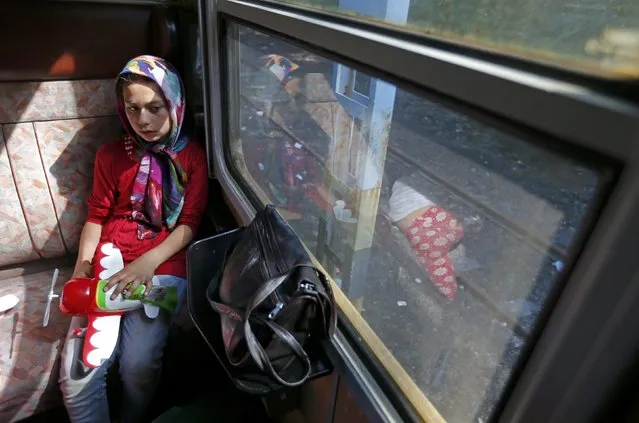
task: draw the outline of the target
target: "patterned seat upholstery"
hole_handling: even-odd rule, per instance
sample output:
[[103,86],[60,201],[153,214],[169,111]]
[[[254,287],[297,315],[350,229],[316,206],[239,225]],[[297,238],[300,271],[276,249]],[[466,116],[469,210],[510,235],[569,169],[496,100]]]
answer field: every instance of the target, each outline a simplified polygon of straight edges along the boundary
[[[0,83],[0,216],[0,295],[13,294],[21,299],[17,306],[0,317],[0,421],[10,423],[59,405],[61,400],[57,380],[59,355],[70,318],[61,315],[54,303],[48,328],[41,325],[53,269],[42,269],[43,261],[73,255],[77,250],[80,235],[86,214],[86,200],[91,188],[94,155],[99,146],[117,137],[120,130],[118,119],[115,115],[112,80],[86,80],[82,81],[58,81],[38,83]],[[71,274],[71,268],[63,268],[58,279],[58,290]],[[29,271],[35,265],[41,268],[39,272]]]

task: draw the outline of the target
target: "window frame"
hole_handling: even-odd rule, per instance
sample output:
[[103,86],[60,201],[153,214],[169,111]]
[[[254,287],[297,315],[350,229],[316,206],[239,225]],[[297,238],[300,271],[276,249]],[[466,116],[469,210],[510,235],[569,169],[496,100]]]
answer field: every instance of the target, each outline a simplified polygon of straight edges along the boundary
[[120,4],[132,5],[151,6],[178,6],[181,0],[54,0],[52,1],[65,2],[76,2],[87,3]]
[[520,63],[525,62],[531,65],[563,71],[588,78],[614,82],[623,84],[628,83],[632,84],[638,77],[637,73],[627,74],[599,67],[591,63],[581,61],[574,58],[564,56],[560,53],[545,49],[541,55],[539,49],[525,44],[520,44],[514,47],[486,38],[479,40],[474,40],[452,32],[444,33],[437,30],[425,32],[412,28],[408,22],[398,23],[391,20],[378,20],[371,14],[365,13],[359,16],[350,13],[346,10],[341,10],[341,5],[335,10],[315,6],[295,0],[256,0],[255,3],[270,4],[277,6],[284,5],[299,10],[303,10],[330,18],[335,15],[339,15],[348,21],[361,23],[370,28],[383,31],[392,25],[394,31],[403,33],[412,38],[421,38],[444,45],[448,48],[458,48],[491,57],[495,60],[503,60],[510,63]]
[[[278,33],[312,46],[327,57],[337,57],[340,62],[384,79],[412,92],[434,93],[472,116],[477,111],[494,117],[493,125],[507,122],[562,140],[552,147],[603,157],[617,164],[621,174],[601,211],[590,217],[594,225],[574,243],[583,245],[574,261],[566,265],[563,280],[557,281],[556,297],[550,299],[536,327],[532,341],[505,389],[492,421],[519,423],[538,422],[586,421],[595,416],[632,362],[639,339],[637,331],[623,331],[622,321],[639,321],[639,264],[628,255],[614,252],[632,251],[635,240],[639,238],[639,223],[635,218],[639,213],[639,149],[632,144],[639,136],[639,106],[617,95],[612,87],[556,69],[536,69],[519,60],[509,65],[457,49],[447,48],[424,38],[416,40],[399,31],[352,21],[339,16],[330,17],[292,6],[257,1],[219,0],[212,2],[199,0],[205,79],[205,108],[207,143],[211,143],[215,171],[239,223],[248,224],[256,212],[255,199],[233,175],[226,162],[229,116],[223,105],[234,88],[226,85],[226,19],[232,19],[271,33]],[[373,407],[393,394],[352,365],[349,371],[374,382],[376,394],[364,393],[362,400]],[[343,361],[363,360],[361,344],[342,326],[339,333],[359,354],[349,356],[336,340],[333,345]],[[413,422],[425,417],[414,409],[401,412]],[[390,401],[397,410],[407,407],[404,401]]]

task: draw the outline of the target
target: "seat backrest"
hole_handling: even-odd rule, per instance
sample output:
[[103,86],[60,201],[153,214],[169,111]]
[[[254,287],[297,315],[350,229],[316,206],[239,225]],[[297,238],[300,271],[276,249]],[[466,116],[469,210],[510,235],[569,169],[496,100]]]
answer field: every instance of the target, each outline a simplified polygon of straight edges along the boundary
[[3,199],[0,206],[0,266],[43,258],[52,258],[76,251],[83,222],[86,216],[85,200],[90,189],[95,152],[100,145],[117,137],[119,125],[114,113],[114,93],[112,80],[89,81],[55,81],[40,83],[0,83],[0,181],[0,195]]
[[119,122],[114,113],[114,93],[112,80],[54,81],[39,83],[0,83],[0,196],[3,200],[0,207],[0,267],[42,258],[55,258],[76,251],[83,222],[86,216],[85,201],[91,186],[93,161],[97,148],[102,144],[116,138],[119,132]]

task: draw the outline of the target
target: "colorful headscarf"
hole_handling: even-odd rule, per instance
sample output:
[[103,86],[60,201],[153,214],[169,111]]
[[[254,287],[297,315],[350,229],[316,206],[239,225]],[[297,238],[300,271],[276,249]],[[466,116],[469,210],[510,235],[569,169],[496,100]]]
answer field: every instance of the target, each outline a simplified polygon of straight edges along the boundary
[[292,62],[286,57],[274,54],[270,54],[262,57],[263,62],[265,68],[272,72],[282,83],[286,83],[292,78],[291,73],[300,68],[298,64]]
[[121,90],[121,82],[126,76],[137,75],[150,79],[160,87],[170,114],[171,130],[163,140],[151,143],[147,142],[134,131],[128,119],[120,90],[117,94],[117,110],[121,121],[130,136],[144,151],[134,185],[131,198],[133,212],[131,217],[138,222],[138,239],[154,238],[164,222],[170,230],[174,228],[183,206],[186,178],[186,174],[177,156],[177,152],[181,151],[189,141],[188,135],[181,133],[185,108],[184,87],[180,76],[172,65],[160,58],[144,54],[135,58],[128,62],[116,79],[116,89]]

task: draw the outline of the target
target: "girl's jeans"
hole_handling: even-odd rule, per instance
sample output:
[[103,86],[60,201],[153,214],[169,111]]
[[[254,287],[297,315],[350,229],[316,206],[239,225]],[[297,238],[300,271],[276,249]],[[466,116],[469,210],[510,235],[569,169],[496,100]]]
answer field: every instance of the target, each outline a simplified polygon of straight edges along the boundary
[[[66,409],[72,423],[110,423],[109,408],[107,400],[106,375],[109,368],[115,359],[119,359],[119,371],[123,386],[123,401],[121,415],[121,423],[139,423],[146,414],[147,408],[155,393],[160,377],[162,355],[172,318],[170,314],[163,310],[154,320],[146,316],[143,307],[123,314],[118,344],[112,357],[98,368],[86,371],[81,363],[84,338],[79,338],[73,335],[75,328],[86,327],[87,319],[83,317],[73,317],[61,356],[60,384]],[[157,275],[161,286],[178,286],[180,304],[185,288],[185,279],[168,275]]]

